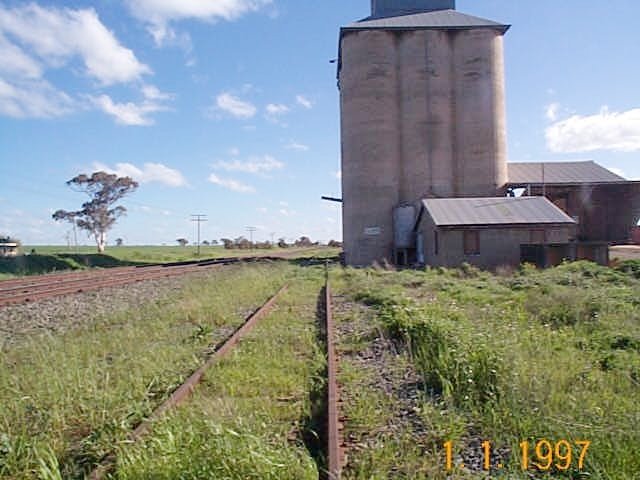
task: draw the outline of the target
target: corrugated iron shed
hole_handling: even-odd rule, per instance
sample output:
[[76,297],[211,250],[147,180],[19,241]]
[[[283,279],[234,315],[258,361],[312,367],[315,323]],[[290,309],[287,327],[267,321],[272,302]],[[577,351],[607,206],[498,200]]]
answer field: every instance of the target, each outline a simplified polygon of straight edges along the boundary
[[426,199],[422,201],[423,207],[432,218],[435,224],[442,227],[461,226],[519,225],[528,224],[575,224],[575,221],[545,197],[495,197],[493,198],[460,198],[438,199]]
[[343,27],[341,31],[345,31],[369,29],[401,30],[422,29],[460,29],[483,28],[493,28],[505,33],[511,26],[489,20],[461,13],[455,10],[440,10],[430,12],[380,18],[375,18],[369,17]]
[[546,162],[524,163],[508,163],[508,185],[540,185],[544,184],[551,185],[564,185],[610,183],[627,182],[627,180],[593,161],[585,161],[581,162]]

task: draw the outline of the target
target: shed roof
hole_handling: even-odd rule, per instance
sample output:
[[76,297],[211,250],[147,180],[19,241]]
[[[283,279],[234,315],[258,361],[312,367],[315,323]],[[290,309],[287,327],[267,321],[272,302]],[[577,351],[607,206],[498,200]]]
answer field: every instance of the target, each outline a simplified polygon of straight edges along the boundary
[[508,184],[515,185],[558,184],[565,185],[588,183],[609,183],[626,182],[627,180],[593,161],[584,161],[580,162],[546,162],[524,163],[508,163]]
[[368,17],[364,19],[350,24],[342,28],[342,31],[369,29],[403,30],[422,29],[460,29],[483,28],[493,28],[505,33],[511,26],[485,19],[465,14],[454,10],[449,9],[428,12],[380,18]]
[[554,224],[575,224],[575,221],[545,197],[494,197],[490,198],[463,198],[423,199],[423,208],[431,217],[437,226],[478,226],[503,225]]

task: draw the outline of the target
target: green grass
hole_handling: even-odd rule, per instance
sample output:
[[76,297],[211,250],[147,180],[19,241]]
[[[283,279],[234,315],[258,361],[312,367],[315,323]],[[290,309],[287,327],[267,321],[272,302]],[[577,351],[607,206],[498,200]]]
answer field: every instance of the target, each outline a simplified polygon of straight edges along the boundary
[[[563,474],[556,470],[554,478],[632,479],[640,470],[637,448],[640,442],[640,347],[640,283],[634,262],[612,269],[581,262],[541,272],[526,268],[512,276],[497,276],[468,267],[458,270],[432,270],[425,272],[346,271],[338,275],[341,291],[360,304],[367,304],[374,313],[372,321],[400,344],[423,379],[422,391],[426,397],[420,416],[427,432],[422,458],[428,458],[431,468],[421,465],[415,453],[398,442],[386,445],[382,458],[374,459],[369,452],[357,453],[350,463],[348,478],[376,478],[391,465],[415,464],[416,478],[446,478],[442,443],[453,440],[456,454],[463,453],[474,439],[491,440],[494,449],[501,448],[511,452],[505,468],[492,474],[496,478],[524,478],[519,465],[519,443],[525,440],[591,440],[583,473],[574,468]],[[468,472],[458,471],[451,478],[467,478]]]
[[266,250],[227,250],[222,247],[201,247],[201,253],[198,257],[195,247],[151,246],[127,246],[107,248],[106,253],[102,255],[95,253],[95,247],[79,247],[77,252],[73,249],[60,246],[24,246],[23,252],[37,252],[12,258],[0,258],[0,281],[3,277],[44,274],[44,273],[91,268],[107,268],[120,266],[187,261],[228,257],[266,256],[278,254],[285,254],[291,258],[305,258],[316,257],[323,258],[334,257],[338,255],[339,249],[324,247],[299,248],[295,247],[283,249],[277,248]]
[[313,393],[324,383],[324,356],[317,342],[315,325],[316,303],[322,277],[319,271],[302,273],[298,272],[288,293],[279,300],[276,309],[258,325],[229,357],[211,368],[193,400],[158,425],[150,438],[136,446],[122,445],[119,467],[114,479],[222,479],[290,480],[318,479],[318,469],[304,443],[304,438],[315,437]]
[[40,478],[82,478],[95,462],[126,438],[127,433],[156,406],[200,364],[207,347],[220,341],[252,311],[276,291],[294,269],[284,263],[276,266],[233,266],[211,272],[207,279],[194,280],[170,297],[115,315],[93,318],[87,327],[57,336],[38,334],[0,351],[0,477],[25,479]]

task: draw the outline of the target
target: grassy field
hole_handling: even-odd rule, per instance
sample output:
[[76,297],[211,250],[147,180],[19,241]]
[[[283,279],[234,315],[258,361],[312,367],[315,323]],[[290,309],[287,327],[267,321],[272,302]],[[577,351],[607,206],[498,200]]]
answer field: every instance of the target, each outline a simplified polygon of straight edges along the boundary
[[[348,307],[338,318],[342,325],[356,325],[359,318],[364,328],[348,330],[339,343],[344,358],[342,374],[346,399],[347,435],[353,445],[366,444],[369,448],[353,448],[345,478],[364,479],[398,478],[485,478],[482,441],[491,441],[491,478],[539,478],[534,462],[544,467],[551,460],[550,472],[554,478],[639,479],[640,399],[640,263],[629,263],[616,270],[579,262],[543,272],[526,268],[512,275],[493,275],[467,267],[460,270],[432,270],[425,272],[394,272],[349,269],[333,274]],[[368,352],[380,337],[390,341],[393,364],[406,372],[416,371],[420,382],[416,387],[401,380],[382,389],[377,369],[355,368],[353,352]],[[406,408],[406,388],[415,390],[414,409],[397,422],[397,410]],[[528,441],[528,472],[524,474],[521,442]],[[583,440],[591,442],[581,469],[578,465]],[[545,438],[557,449],[551,456],[545,443],[536,454],[535,445]],[[451,472],[446,470],[445,442],[451,442]],[[567,460],[568,447],[570,443],[573,456]],[[392,366],[384,377],[394,377]]]
[[[467,266],[457,270],[396,271],[336,268],[331,269],[338,334],[342,404],[348,455],[344,479],[521,479],[544,478],[636,480],[640,471],[640,403],[640,262],[627,262],[610,269],[582,262],[540,272],[524,266],[520,271],[492,274]],[[0,349],[0,478],[79,479],[115,444],[119,460],[113,479],[315,479],[325,464],[320,446],[325,368],[322,340],[318,330],[317,304],[323,277],[322,268],[279,262],[272,264],[232,265],[190,282],[167,298],[116,314],[98,315],[76,331],[58,334],[37,334]],[[191,401],[157,423],[152,434],[135,446],[126,441],[127,433],[199,365],[211,345],[219,341],[286,281],[292,285],[288,293],[231,356],[213,367]],[[491,447],[490,471],[483,471],[485,441]],[[523,473],[521,443],[526,441],[529,469]],[[581,441],[591,442],[580,468]],[[451,468],[448,472],[445,443],[451,441]],[[535,464],[548,464],[550,472],[539,472]]]
[[17,276],[42,274],[44,273],[91,268],[106,268],[131,265],[139,265],[153,263],[163,263],[229,257],[266,256],[275,255],[286,256],[290,258],[301,258],[317,256],[322,257],[333,257],[339,255],[339,249],[319,246],[319,247],[302,248],[294,247],[284,249],[276,248],[265,250],[227,250],[222,247],[202,247],[199,257],[194,247],[136,246],[111,247],[102,255],[95,253],[95,247],[80,247],[78,252],[69,252],[69,248],[58,246],[38,246],[34,247],[26,246],[22,251],[31,253],[13,258],[0,258],[0,280]]
[[82,478],[92,464],[125,438],[128,432],[200,364],[207,348],[223,339],[253,310],[260,305],[292,275],[294,267],[280,263],[276,266],[234,266],[214,271],[205,279],[195,280],[169,298],[115,315],[96,316],[87,327],[59,335],[36,335],[15,345],[7,346],[0,351],[0,477],[30,479]]

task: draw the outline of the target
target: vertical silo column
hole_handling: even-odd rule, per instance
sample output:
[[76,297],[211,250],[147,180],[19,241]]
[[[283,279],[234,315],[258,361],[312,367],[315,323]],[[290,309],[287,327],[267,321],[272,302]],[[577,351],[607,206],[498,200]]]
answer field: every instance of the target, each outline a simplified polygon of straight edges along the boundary
[[495,57],[503,52],[500,48],[496,48],[496,37],[499,33],[491,29],[479,28],[456,32],[454,43],[455,81],[456,159],[456,196],[490,196],[495,195],[506,179],[506,152],[504,128],[504,108],[497,111],[497,106],[500,102],[504,106],[504,83],[498,80],[499,75],[496,69],[499,65]]
[[430,186],[427,196],[446,197],[454,196],[455,156],[455,115],[453,94],[455,90],[453,66],[453,33],[449,30],[428,30],[426,34],[427,42],[426,56],[427,60],[427,95],[425,108],[428,112],[428,122],[426,132],[428,143],[428,155],[430,159],[431,173]]
[[427,51],[426,30],[407,30],[399,34],[398,49],[398,63],[400,110],[399,115],[401,150],[401,172],[400,201],[405,202],[415,202],[425,196],[429,189],[432,175],[429,154],[429,139],[428,124],[429,114],[427,84],[427,58],[431,53]]
[[394,32],[363,30],[343,33],[341,37],[342,63],[340,73],[343,199],[343,232],[346,263],[352,265],[364,265],[391,258],[393,246],[393,231],[392,212],[399,199],[399,111],[396,45]]
[[494,31],[493,46],[493,66],[492,70],[494,89],[493,116],[495,123],[495,149],[496,185],[499,190],[508,182],[508,172],[507,161],[508,157],[507,142],[506,96],[505,77],[504,44],[504,36]]

